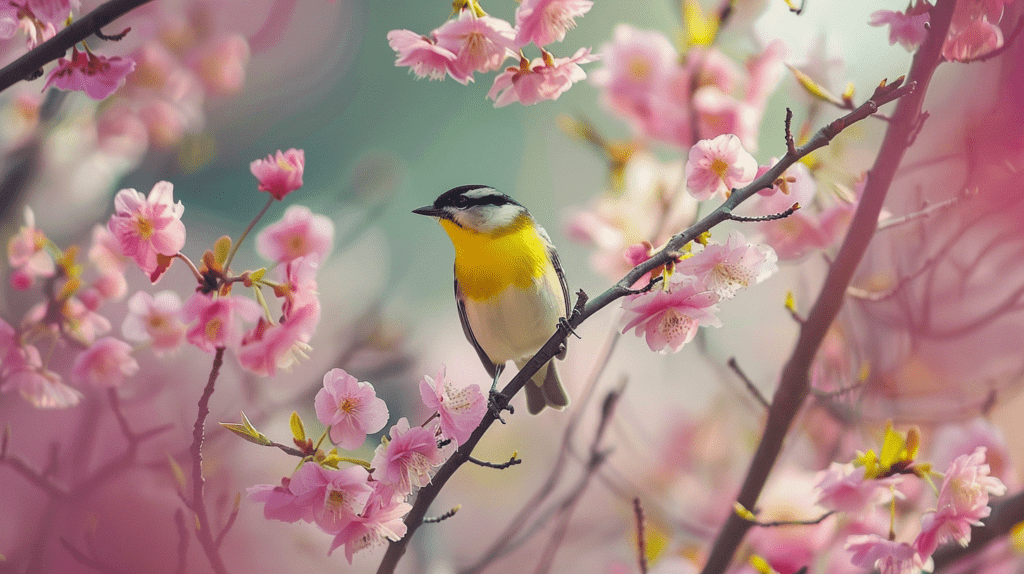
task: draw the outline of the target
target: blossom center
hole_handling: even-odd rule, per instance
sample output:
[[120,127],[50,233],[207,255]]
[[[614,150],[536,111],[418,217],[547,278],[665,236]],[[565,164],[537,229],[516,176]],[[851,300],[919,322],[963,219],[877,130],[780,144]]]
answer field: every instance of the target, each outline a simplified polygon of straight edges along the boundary
[[300,254],[305,254],[307,245],[304,236],[297,234],[292,236],[288,242],[289,250],[297,257],[302,255]]
[[545,21],[550,30],[572,30],[575,26],[575,22],[572,14],[562,6],[552,2],[545,11]]
[[728,163],[719,158],[715,158],[710,166],[710,170],[716,174],[721,178],[724,179],[729,167]]
[[290,172],[294,170],[294,167],[287,161],[283,157],[277,160],[277,165],[281,170]]
[[627,68],[630,76],[635,80],[642,81],[647,79],[651,72],[651,65],[646,59],[640,56],[635,56],[630,59]]
[[205,334],[208,340],[213,341],[217,340],[221,330],[222,324],[222,320],[218,318],[209,320],[205,327]]
[[689,331],[693,323],[693,319],[682,314],[674,308],[669,308],[663,313],[659,323],[659,331],[668,339],[672,340],[684,334]]
[[358,405],[357,401],[350,397],[345,397],[339,404],[339,410],[347,414],[351,414],[358,410]]
[[155,228],[152,222],[141,214],[136,216],[135,222],[137,231],[141,239],[146,240],[152,237],[155,231]]

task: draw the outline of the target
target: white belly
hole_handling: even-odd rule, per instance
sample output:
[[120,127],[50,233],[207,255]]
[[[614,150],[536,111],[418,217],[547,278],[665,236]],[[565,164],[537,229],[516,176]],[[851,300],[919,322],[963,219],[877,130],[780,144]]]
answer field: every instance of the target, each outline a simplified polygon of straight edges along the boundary
[[563,316],[565,307],[560,284],[553,272],[534,280],[532,288],[524,289],[510,287],[494,298],[484,301],[465,300],[467,318],[476,339],[491,360],[498,364],[503,364],[507,361],[528,358],[537,352],[556,330],[558,319]]

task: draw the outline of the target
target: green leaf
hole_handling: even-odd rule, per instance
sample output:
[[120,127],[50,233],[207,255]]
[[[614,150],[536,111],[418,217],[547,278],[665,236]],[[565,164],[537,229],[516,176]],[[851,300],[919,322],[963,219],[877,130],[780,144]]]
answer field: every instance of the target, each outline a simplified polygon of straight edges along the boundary
[[293,436],[297,442],[305,441],[306,437],[304,426],[300,417],[296,411],[292,411],[290,419],[290,425]]
[[243,423],[218,423],[223,427],[235,433],[235,434],[248,441],[263,446],[272,446],[273,442],[269,440],[266,436],[254,428],[243,412],[241,412]]
[[826,89],[801,71],[786,62],[787,67],[792,72],[799,83],[809,94],[821,100],[829,102],[841,107],[845,107],[844,101],[832,94]]

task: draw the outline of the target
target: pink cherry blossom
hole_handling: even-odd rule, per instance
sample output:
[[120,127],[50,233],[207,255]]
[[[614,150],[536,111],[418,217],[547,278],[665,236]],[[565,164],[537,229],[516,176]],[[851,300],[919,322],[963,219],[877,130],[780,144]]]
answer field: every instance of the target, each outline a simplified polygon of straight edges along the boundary
[[955,31],[951,30],[943,45],[942,54],[945,59],[951,61],[967,62],[981,57],[1003,46],[1004,40],[1001,29],[998,25],[989,22],[985,16],[981,17],[971,21],[966,27]]
[[243,335],[242,329],[238,324],[238,318],[250,323],[255,323],[263,315],[260,305],[251,299],[239,296],[212,298],[201,293],[195,293],[185,304],[183,309],[184,317],[188,323],[197,322],[186,332],[186,340],[206,352],[214,352],[218,347],[236,348],[240,345]]
[[[55,318],[51,314],[51,309],[44,303],[37,304],[28,310],[23,318],[22,326],[37,324],[46,321],[53,330],[63,329],[66,334],[85,346],[92,345],[97,336],[104,334],[111,329],[111,324],[104,316],[96,312],[77,297],[71,297],[59,307],[59,316]],[[55,319],[60,323],[48,323]]]
[[283,477],[280,485],[256,485],[247,489],[247,496],[251,501],[264,503],[264,517],[269,520],[277,520],[292,523],[310,515],[308,508],[299,504],[296,496],[290,489],[290,478]]
[[926,26],[929,21],[929,4],[920,0],[916,7],[912,6],[905,12],[885,10],[879,10],[872,13],[870,17],[869,26],[890,26],[889,37],[890,46],[898,42],[908,51],[914,51],[924,40],[927,34]]
[[73,10],[78,10],[82,7],[80,0],[27,0],[25,4],[36,18],[45,22],[49,22],[56,25],[60,25],[67,20]]
[[275,295],[285,299],[282,305],[282,312],[286,318],[290,316],[297,310],[306,307],[312,307],[315,312],[315,321],[319,320],[320,304],[317,291],[316,275],[318,268],[317,258],[311,255],[294,259],[285,263],[282,272],[283,277],[274,288]]
[[676,273],[670,279],[666,290],[656,287],[649,292],[628,296],[622,305],[625,311],[623,333],[635,328],[636,336],[644,335],[651,350],[664,353],[678,351],[695,336],[699,326],[720,326],[722,322],[714,315],[718,310],[716,304],[719,298],[715,293],[704,288],[703,284],[695,278]]
[[516,25],[517,33],[515,39],[515,45],[521,47],[532,42],[540,48],[554,42],[564,40],[567,31],[575,27],[575,18],[582,16],[588,12],[593,5],[592,0],[522,0],[516,11]]
[[359,448],[363,443],[367,434],[375,433],[383,428],[387,422],[389,415],[385,402],[377,396],[371,383],[361,382],[340,368],[334,368],[323,376],[323,387],[317,394],[314,401],[317,418],[321,423],[330,427],[330,439],[341,448],[352,450]]
[[513,41],[515,34],[510,24],[503,20],[489,16],[477,16],[472,9],[463,9],[457,19],[450,20],[433,32],[439,46],[451,51],[457,57],[447,65],[453,78],[471,77],[476,72],[487,72],[499,69],[506,58],[513,54],[515,48]]
[[58,375],[44,368],[39,351],[31,344],[22,344],[19,333],[9,324],[0,319],[0,392],[10,390],[18,390],[23,398],[37,408],[65,408],[76,405],[82,398],[81,393],[63,383]]
[[103,299],[112,301],[119,300],[127,293],[127,283],[124,273],[130,260],[121,253],[116,239],[107,227],[96,224],[93,229],[91,245],[88,252],[88,259],[100,273],[100,277],[95,280],[92,285]]
[[292,474],[289,484],[289,490],[296,496],[295,505],[307,510],[301,517],[304,521],[316,523],[321,529],[330,534],[336,534],[341,530],[362,511],[373,489],[367,482],[368,473],[362,466],[353,466],[342,469],[331,469],[325,468],[314,462],[307,462],[301,466]]
[[284,152],[277,150],[276,157],[272,154],[263,159],[252,161],[249,169],[259,182],[258,190],[270,193],[277,200],[281,200],[290,193],[302,187],[303,183],[304,159],[304,150],[297,150],[292,148]]
[[181,202],[173,203],[173,186],[170,182],[162,181],[156,184],[146,199],[136,189],[122,189],[115,197],[115,212],[108,222],[108,227],[116,239],[121,253],[133,259],[148,276],[158,269],[157,255],[173,256],[185,245],[185,227],[181,220],[184,208]]
[[902,498],[902,493],[891,489],[903,480],[903,476],[896,475],[880,479],[865,479],[865,467],[848,463],[844,464],[833,462],[828,469],[818,473],[816,488],[819,492],[816,504],[830,510],[860,514],[870,513],[877,505],[889,503],[894,496]]
[[27,289],[33,285],[37,277],[50,277],[54,275],[56,268],[52,257],[46,249],[48,240],[43,232],[35,227],[34,213],[27,205],[24,213],[25,223],[8,242],[8,260],[14,271],[11,277],[12,285],[15,289],[22,290]]
[[[403,67],[407,66],[419,78],[427,77],[432,80],[443,80],[445,75],[454,70],[451,65],[457,58],[456,54],[449,50],[438,45],[435,40],[405,29],[390,31],[387,36],[391,48],[397,53],[396,66]],[[465,85],[472,80],[472,75],[467,76],[456,71],[452,78]]]
[[286,210],[281,220],[266,227],[256,238],[258,252],[267,259],[281,263],[285,263],[301,257],[311,256],[316,263],[323,263],[332,248],[334,232],[334,226],[330,219],[322,215],[314,215],[308,207],[294,204]]
[[51,71],[43,90],[51,86],[67,91],[84,91],[91,99],[104,100],[124,84],[126,76],[134,70],[136,65],[135,61],[129,58],[98,56],[90,52],[80,52],[74,46],[71,61],[64,58],[58,59],[57,66]]
[[753,157],[743,148],[738,137],[732,134],[724,134],[709,140],[701,140],[690,149],[685,169],[687,191],[697,200],[705,200],[717,193],[729,193],[730,189],[741,187],[753,181],[757,171],[757,164]]
[[393,485],[398,494],[407,494],[415,487],[421,487],[429,483],[434,468],[444,461],[443,453],[436,443],[434,430],[417,426],[410,428],[408,421],[404,416],[390,429],[389,440],[383,440],[376,450],[371,465],[374,469],[373,478],[385,485]]
[[924,567],[927,556],[922,556],[914,547],[904,542],[891,541],[876,534],[853,535],[847,538],[845,549],[853,553],[851,560],[852,564],[867,570],[873,569],[877,570],[882,574],[918,574]]
[[71,369],[72,380],[79,385],[87,385],[95,387],[116,387],[121,385],[125,378],[132,376],[139,370],[139,364],[131,355],[132,347],[123,341],[108,336],[97,341],[85,351],[78,355]]
[[702,251],[676,264],[676,272],[696,276],[706,288],[714,292],[722,299],[731,299],[738,290],[763,281],[778,271],[776,254],[772,248],[766,245],[756,245],[748,243],[739,231],[732,231],[725,244],[707,244]]
[[318,306],[307,305],[285,317],[276,325],[270,325],[262,316],[254,328],[245,335],[238,350],[237,355],[242,366],[255,374],[274,377],[278,368],[287,369],[294,365],[301,358],[308,358],[307,354],[311,348],[308,343],[315,331],[319,316]]
[[428,409],[439,412],[441,421],[440,428],[443,437],[451,439],[457,444],[464,444],[479,424],[487,410],[486,401],[478,385],[473,384],[461,389],[455,387],[445,376],[445,367],[442,365],[435,380],[426,375],[420,382],[420,392],[423,402]]
[[379,545],[386,540],[396,541],[405,536],[407,529],[402,519],[413,507],[401,499],[379,496],[376,491],[370,497],[362,513],[349,522],[335,537],[328,552],[329,555],[338,547],[344,545],[346,558],[350,564],[355,553],[361,550]]
[[186,326],[182,319],[182,303],[177,293],[167,290],[152,295],[147,292],[139,291],[129,299],[127,303],[129,312],[122,325],[122,332],[125,338],[135,341],[148,341],[156,354],[160,355],[178,349],[185,340]]
[[487,97],[495,101],[494,107],[503,107],[517,101],[524,105],[532,105],[544,100],[555,100],[575,83],[585,78],[586,74],[579,65],[595,61],[599,58],[590,54],[590,48],[580,48],[571,58],[554,58],[545,52],[545,56],[529,62],[523,58],[518,67],[510,67],[496,77]]
[[706,139],[727,134],[736,135],[742,147],[752,150],[756,149],[762,112],[759,108],[730,94],[724,92],[716,86],[705,86],[694,92],[691,103],[697,122],[696,130],[699,136]]
[[[788,209],[795,203],[799,203],[803,206],[809,206],[817,191],[816,184],[807,166],[801,162],[796,162],[785,171],[774,183],[772,187],[759,190],[758,195],[754,199],[757,213],[766,215],[780,213]],[[771,169],[778,162],[778,158],[772,156],[766,165],[759,166],[755,178],[759,177]]]

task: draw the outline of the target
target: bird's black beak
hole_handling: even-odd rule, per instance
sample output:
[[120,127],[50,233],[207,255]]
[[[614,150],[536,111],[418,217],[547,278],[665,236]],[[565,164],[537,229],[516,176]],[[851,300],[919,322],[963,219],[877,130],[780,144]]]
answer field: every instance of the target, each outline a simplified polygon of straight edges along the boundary
[[443,217],[443,210],[437,209],[432,205],[428,205],[423,207],[412,210],[413,213],[427,216],[436,217]]

